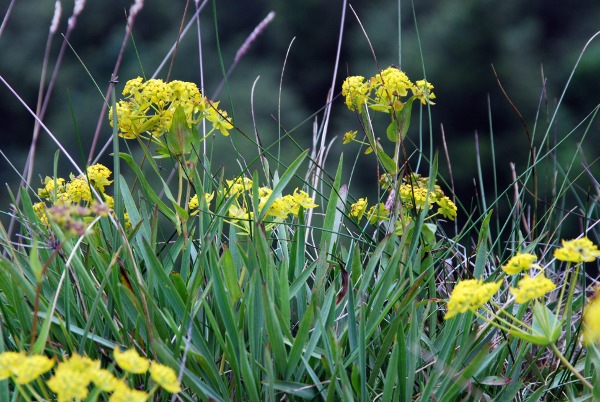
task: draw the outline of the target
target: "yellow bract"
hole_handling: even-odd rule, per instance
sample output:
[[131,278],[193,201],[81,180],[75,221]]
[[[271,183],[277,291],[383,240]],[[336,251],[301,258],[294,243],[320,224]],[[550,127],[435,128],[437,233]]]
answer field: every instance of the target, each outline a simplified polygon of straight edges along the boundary
[[600,256],[600,251],[594,243],[586,237],[567,241],[562,239],[562,247],[554,251],[554,257],[559,260],[569,262],[579,263],[580,262],[591,262]]
[[171,368],[167,366],[154,362],[153,361],[150,369],[150,373],[153,380],[157,382],[160,386],[166,390],[171,393],[177,393],[181,391],[181,387],[177,378],[175,371]]
[[502,281],[487,283],[477,279],[469,279],[458,282],[453,290],[448,303],[448,310],[444,318],[447,319],[454,317],[456,315],[467,312],[468,310],[475,311],[489,301],[493,295],[497,293],[501,285]]
[[539,269],[541,268],[538,264],[534,264],[537,258],[534,254],[518,253],[509,260],[502,268],[508,275],[516,275],[522,271],[526,271],[534,267]]
[[535,277],[533,277],[526,275],[518,282],[518,288],[510,288],[510,293],[514,295],[517,303],[522,304],[529,302],[531,300],[541,297],[556,288],[556,285],[542,274]]
[[141,374],[147,372],[149,368],[150,364],[149,360],[145,358],[141,357],[135,349],[130,349],[122,353],[118,347],[114,349],[114,357],[119,367],[128,372],[135,374]]

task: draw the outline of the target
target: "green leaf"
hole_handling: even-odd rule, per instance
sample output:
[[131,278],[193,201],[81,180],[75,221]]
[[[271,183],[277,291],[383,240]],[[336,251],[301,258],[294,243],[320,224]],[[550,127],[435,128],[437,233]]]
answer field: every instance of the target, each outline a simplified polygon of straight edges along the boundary
[[398,121],[399,131],[402,139],[405,139],[407,133],[410,126],[411,113],[412,109],[412,105],[416,97],[412,96],[406,103],[400,112],[398,116]]
[[389,140],[395,143],[398,142],[399,137],[398,134],[398,122],[394,119],[387,128],[386,131],[387,136]]
[[31,269],[37,282],[42,282],[43,278],[42,275],[43,271],[43,267],[39,259],[39,255],[38,251],[39,243],[37,236],[34,236],[33,243],[33,247],[31,248],[31,252],[29,257],[29,261]]
[[231,299],[231,302],[234,303],[238,301],[241,297],[242,293],[238,280],[238,273],[235,266],[230,250],[227,248],[222,257],[222,265],[224,278],[227,285],[227,290]]
[[385,153],[383,149],[379,143],[376,144],[377,149],[376,151],[376,155],[378,159],[384,168],[389,174],[394,175],[397,173],[398,169],[396,164],[392,158]]
[[536,301],[533,310],[532,332],[528,332],[523,330],[513,330],[509,331],[510,334],[518,338],[536,345],[547,345],[557,340],[561,331],[561,324],[559,320],[546,305]]
[[169,152],[175,156],[185,155],[191,152],[193,144],[197,142],[198,132],[194,128],[188,125],[185,112],[181,106],[178,106],[175,111],[173,117],[170,130],[166,133],[166,144]]

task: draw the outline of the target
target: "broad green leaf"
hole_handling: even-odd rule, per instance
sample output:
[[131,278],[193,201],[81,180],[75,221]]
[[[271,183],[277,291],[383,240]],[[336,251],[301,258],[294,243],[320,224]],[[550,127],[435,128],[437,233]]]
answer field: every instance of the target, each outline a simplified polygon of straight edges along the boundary
[[398,125],[399,131],[401,135],[402,140],[404,140],[407,134],[410,124],[412,105],[416,98],[413,96],[405,103],[402,109],[398,115]]
[[398,124],[396,120],[393,120],[388,127],[387,126],[386,132],[388,139],[394,143],[398,142],[399,137],[398,134]]

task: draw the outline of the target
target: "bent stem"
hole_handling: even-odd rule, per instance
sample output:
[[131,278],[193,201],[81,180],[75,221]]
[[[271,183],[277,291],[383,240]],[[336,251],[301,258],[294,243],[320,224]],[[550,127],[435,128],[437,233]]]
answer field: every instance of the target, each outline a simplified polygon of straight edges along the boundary
[[593,385],[582,376],[571,364],[564,356],[557,347],[553,341],[549,345],[554,354],[557,356],[564,366],[576,376],[588,389],[593,390]]

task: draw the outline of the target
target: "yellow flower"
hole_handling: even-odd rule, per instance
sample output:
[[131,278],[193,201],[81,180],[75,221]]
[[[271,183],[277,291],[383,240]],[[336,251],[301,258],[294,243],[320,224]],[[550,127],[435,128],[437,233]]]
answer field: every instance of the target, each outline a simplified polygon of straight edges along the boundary
[[246,177],[239,177],[234,180],[226,180],[227,188],[228,188],[227,192],[229,196],[237,197],[239,195],[243,192],[251,189],[253,184],[252,180]]
[[199,205],[197,193],[190,199],[188,206],[188,207],[190,210],[197,209]]
[[146,402],[149,396],[149,394],[143,391],[131,389],[128,387],[126,383],[121,380],[119,380],[112,395],[109,398],[109,402]]
[[456,315],[464,313],[469,310],[475,311],[489,301],[494,294],[496,294],[502,283],[502,281],[487,283],[484,284],[482,280],[474,279],[469,279],[458,282],[451,294],[448,304],[448,310],[444,318],[447,319],[454,317]]
[[405,73],[395,67],[389,67],[371,79],[371,86],[375,91],[375,105],[370,106],[375,110],[384,111],[393,111],[397,112],[401,111],[404,105],[402,98],[408,96],[408,90],[414,86]]
[[600,341],[600,288],[597,288],[593,297],[590,299],[588,304],[584,310],[583,317],[583,337],[585,346]]
[[351,209],[349,215],[353,217],[356,217],[359,222],[366,211],[366,210],[368,206],[367,198],[360,198],[359,200],[351,205]]
[[167,366],[154,362],[153,361],[150,369],[150,373],[153,380],[157,382],[162,388],[171,393],[177,393],[181,391],[181,387],[176,375],[175,371],[171,368]]
[[17,384],[27,384],[34,380],[51,369],[54,365],[54,361],[43,355],[35,355],[27,356],[23,355],[24,357],[15,363],[13,367],[11,368],[13,381]]
[[24,354],[16,352],[4,352],[0,354],[0,381],[11,377],[12,373],[11,368],[21,363],[25,356]]
[[53,199],[55,195],[63,191],[64,191],[64,187],[65,179],[61,178],[53,178],[47,176],[44,180],[44,188],[38,189],[38,194],[40,198],[44,198],[50,201],[54,201]]
[[40,202],[33,204],[33,210],[40,220],[44,225],[48,225],[48,221],[47,210],[46,206],[44,202]]
[[366,215],[367,215],[370,223],[372,224],[379,223],[389,218],[389,210],[386,209],[385,204],[381,203],[375,205],[370,208]]
[[67,184],[67,188],[66,192],[72,201],[76,203],[80,201],[90,202],[92,199],[92,194],[88,182],[83,178],[74,178]]
[[[195,194],[190,200],[188,206],[189,210],[196,210],[191,213],[191,215],[195,215],[198,214],[199,203],[197,194]],[[204,195],[207,206],[208,207],[210,207],[210,203],[214,197],[214,192],[212,193],[205,193]]]
[[318,205],[314,203],[313,198],[309,196],[309,194],[302,190],[299,190],[296,188],[293,193],[290,197],[291,198],[290,207],[290,213],[297,217],[301,206],[304,209],[312,209],[317,207]]
[[223,136],[229,136],[229,130],[233,129],[233,125],[231,124],[226,111],[221,110],[217,109],[219,102],[214,102],[211,107],[208,108],[208,114],[206,115],[206,119],[213,124],[213,128],[220,131]]
[[536,277],[532,277],[528,275],[524,276],[518,283],[518,288],[510,288],[510,293],[514,295],[517,303],[524,304],[533,299],[541,297],[556,288],[556,285],[542,273]]
[[343,144],[347,144],[353,141],[354,141],[355,138],[357,134],[357,131],[349,131],[345,133],[343,137]]
[[46,382],[50,390],[57,394],[57,402],[72,402],[73,399],[82,400],[86,398],[89,392],[88,387],[90,383],[93,379],[96,371],[100,369],[100,362],[92,360],[87,357],[83,357],[75,353],[71,358],[58,364],[53,377]]
[[[284,197],[279,197],[275,198],[268,211],[268,215],[273,217],[277,220],[282,220],[286,219],[291,212],[295,205],[294,201],[292,197],[288,195]],[[265,201],[266,204],[266,198]]]
[[363,76],[351,76],[346,78],[346,79],[342,85],[342,95],[345,96],[345,102],[349,110],[353,111],[357,110],[361,113],[361,106],[369,99],[368,95],[370,91],[368,83],[365,80]]
[[93,372],[92,376],[92,380],[95,385],[102,390],[106,392],[111,392],[115,390],[119,381],[119,379],[114,376],[113,373],[105,369],[98,369]]
[[457,206],[451,201],[449,197],[445,196],[439,198],[436,202],[438,206],[438,212],[444,217],[451,220],[455,219],[457,215]]
[[119,367],[128,372],[135,374],[141,374],[147,372],[151,363],[145,358],[141,357],[135,349],[131,349],[124,352],[120,351],[119,347],[114,349],[114,357]]
[[582,262],[591,262],[600,256],[600,251],[596,245],[586,237],[567,241],[562,240],[562,247],[554,251],[554,257],[559,260],[564,261],[577,263]]
[[87,168],[87,176],[91,184],[99,191],[103,193],[105,186],[110,185],[113,181],[108,179],[112,173],[108,168],[101,164],[95,164]]
[[434,87],[433,85],[425,80],[418,80],[415,85],[411,88],[413,95],[419,99],[423,105],[428,103],[432,105],[436,104],[431,101],[431,100],[436,98],[435,94],[432,92]]
[[516,275],[522,271],[526,271],[532,268],[536,268],[541,269],[539,265],[534,262],[538,259],[535,255],[531,254],[523,253],[518,253],[510,259],[502,268],[508,275]]

